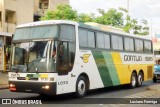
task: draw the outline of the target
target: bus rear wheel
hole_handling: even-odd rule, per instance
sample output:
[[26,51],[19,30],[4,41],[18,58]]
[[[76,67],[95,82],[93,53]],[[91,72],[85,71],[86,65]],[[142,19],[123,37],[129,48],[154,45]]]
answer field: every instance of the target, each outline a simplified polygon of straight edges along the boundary
[[137,85],[138,87],[142,86],[143,78],[143,74],[141,73],[139,73],[137,79]]
[[76,96],[79,97],[84,97],[86,95],[87,89],[87,81],[85,77],[81,76],[79,77],[78,78],[76,84]]
[[130,81],[130,88],[135,88],[137,83],[137,78],[136,73],[132,73]]

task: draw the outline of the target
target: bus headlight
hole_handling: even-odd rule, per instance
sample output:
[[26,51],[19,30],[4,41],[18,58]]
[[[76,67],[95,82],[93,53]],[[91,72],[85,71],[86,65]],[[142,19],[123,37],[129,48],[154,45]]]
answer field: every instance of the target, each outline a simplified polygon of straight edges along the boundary
[[42,86],[42,89],[44,89],[48,90],[50,88],[49,85],[44,85],[46,86]]

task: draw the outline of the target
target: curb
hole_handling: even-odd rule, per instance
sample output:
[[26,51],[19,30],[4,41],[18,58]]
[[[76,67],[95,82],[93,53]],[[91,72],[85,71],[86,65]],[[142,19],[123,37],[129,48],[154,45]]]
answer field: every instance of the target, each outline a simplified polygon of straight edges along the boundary
[[7,89],[9,89],[9,87],[0,87],[0,90]]
[[160,84],[154,84],[154,85],[147,87],[146,91],[147,90],[158,91],[160,91]]

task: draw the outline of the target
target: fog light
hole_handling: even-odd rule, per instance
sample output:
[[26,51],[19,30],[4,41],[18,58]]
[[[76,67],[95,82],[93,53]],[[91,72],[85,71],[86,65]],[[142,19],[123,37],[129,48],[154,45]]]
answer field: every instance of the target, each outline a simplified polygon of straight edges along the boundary
[[14,84],[10,84],[9,87],[11,87],[11,88],[16,86]]
[[42,86],[42,89],[47,89],[48,90],[50,88],[47,84],[46,86]]

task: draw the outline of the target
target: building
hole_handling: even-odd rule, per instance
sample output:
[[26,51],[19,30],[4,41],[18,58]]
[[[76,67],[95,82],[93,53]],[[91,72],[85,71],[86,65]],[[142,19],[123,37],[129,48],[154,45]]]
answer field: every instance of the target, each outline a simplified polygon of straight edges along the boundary
[[43,16],[49,8],[49,10],[51,10],[55,9],[57,5],[62,4],[69,4],[69,0],[0,0],[0,32],[8,32],[13,34],[14,31],[16,26],[17,25],[21,24],[35,21],[39,20],[40,16]]
[[35,0],[34,3],[35,1],[34,5],[35,3],[34,10],[34,21],[38,21],[41,16],[44,16],[47,11],[48,10],[52,10],[56,9],[57,5],[62,4],[68,4],[69,6],[69,0]]
[[12,35],[14,32],[17,25],[31,22],[36,21],[38,21],[40,17],[44,15],[48,9],[52,10],[56,8],[57,5],[62,4],[69,4],[69,0],[0,0],[0,71],[4,71],[7,70],[7,66],[9,65],[9,58],[11,57],[7,57],[6,53],[9,53],[6,51],[10,48]]

